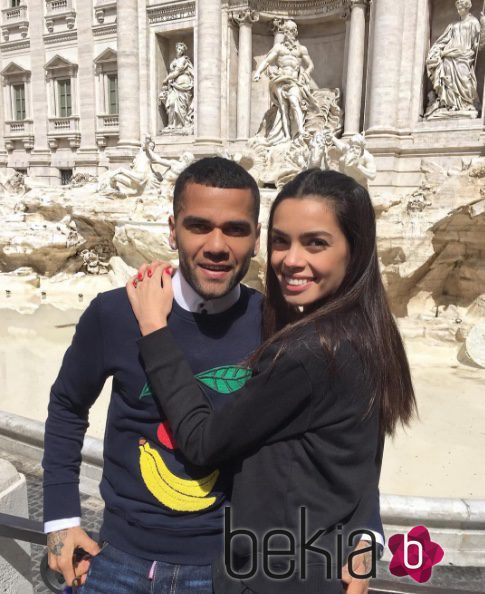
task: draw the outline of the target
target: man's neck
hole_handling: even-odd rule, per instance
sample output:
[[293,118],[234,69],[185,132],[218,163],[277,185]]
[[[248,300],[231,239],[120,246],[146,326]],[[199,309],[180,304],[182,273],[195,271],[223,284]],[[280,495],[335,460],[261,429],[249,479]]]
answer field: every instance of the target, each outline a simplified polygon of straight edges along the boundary
[[235,304],[239,299],[241,290],[239,284],[225,295],[214,299],[208,299],[202,296],[191,286],[183,275],[178,269],[173,278],[172,282],[174,294],[174,298],[178,305],[184,309],[193,313],[200,313],[215,314],[224,312]]

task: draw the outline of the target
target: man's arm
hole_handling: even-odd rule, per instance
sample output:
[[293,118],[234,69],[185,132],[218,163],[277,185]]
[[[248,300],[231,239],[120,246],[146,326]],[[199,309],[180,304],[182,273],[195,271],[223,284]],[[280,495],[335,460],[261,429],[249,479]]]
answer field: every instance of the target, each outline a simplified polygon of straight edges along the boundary
[[[77,524],[80,516],[79,476],[81,460],[81,450],[88,423],[89,409],[99,394],[108,374],[105,369],[102,331],[98,320],[97,301],[95,299],[79,320],[72,343],[64,357],[60,372],[52,387],[45,430],[43,467],[44,471],[44,518],[46,532],[48,530],[49,564],[52,569],[62,572],[68,584],[72,582],[74,572],[72,559],[75,548],[81,547],[91,554],[96,554],[99,550],[97,546]],[[83,570],[85,563],[78,568],[79,573]]]

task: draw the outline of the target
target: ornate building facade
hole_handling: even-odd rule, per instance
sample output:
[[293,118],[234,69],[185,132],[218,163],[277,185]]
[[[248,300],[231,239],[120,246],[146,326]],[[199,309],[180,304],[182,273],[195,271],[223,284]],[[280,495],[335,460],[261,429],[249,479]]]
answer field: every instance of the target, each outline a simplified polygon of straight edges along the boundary
[[[299,39],[308,50],[315,66],[313,77],[319,88],[339,89],[344,113],[343,136],[363,131],[379,170],[374,187],[414,187],[419,184],[419,165],[423,157],[432,156],[455,165],[458,158],[483,155],[485,134],[484,105],[485,51],[477,50],[473,61],[479,103],[472,117],[427,118],[430,96],[434,91],[427,73],[429,50],[457,15],[454,0],[159,0],[2,0],[0,58],[0,72],[3,91],[0,96],[0,168],[15,169],[52,184],[65,183],[74,172],[98,173],[130,161],[146,135],[153,137],[158,153],[173,158],[188,149],[198,156],[224,150],[238,152],[256,132],[271,101],[268,86],[254,81],[254,73],[281,33],[281,23],[290,18],[298,25]],[[478,18],[481,10],[476,0],[471,13]],[[181,112],[186,121],[183,126],[176,123]],[[178,73],[181,64],[186,66],[183,74]]]

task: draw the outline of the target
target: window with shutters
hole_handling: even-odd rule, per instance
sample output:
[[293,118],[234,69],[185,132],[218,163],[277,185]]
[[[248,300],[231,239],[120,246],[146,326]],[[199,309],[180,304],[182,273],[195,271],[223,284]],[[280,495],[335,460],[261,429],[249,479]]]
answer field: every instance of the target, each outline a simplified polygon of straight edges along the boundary
[[108,90],[108,111],[109,115],[118,114],[119,109],[118,100],[118,78],[117,74],[107,74]]
[[26,119],[25,87],[25,84],[13,84],[14,100],[14,115],[16,121],[21,121]]
[[62,79],[57,81],[58,93],[58,115],[61,117],[68,117],[72,115],[71,79]]

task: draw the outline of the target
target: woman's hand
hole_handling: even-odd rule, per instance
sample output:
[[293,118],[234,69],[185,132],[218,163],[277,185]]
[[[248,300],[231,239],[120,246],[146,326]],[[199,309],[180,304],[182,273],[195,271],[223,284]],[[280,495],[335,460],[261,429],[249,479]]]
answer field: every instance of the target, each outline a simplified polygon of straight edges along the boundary
[[128,281],[126,286],[128,297],[143,336],[167,326],[167,318],[172,308],[173,300],[172,281],[171,276],[173,272],[172,267],[164,265],[159,262],[155,262],[150,265],[142,265],[138,273]]

